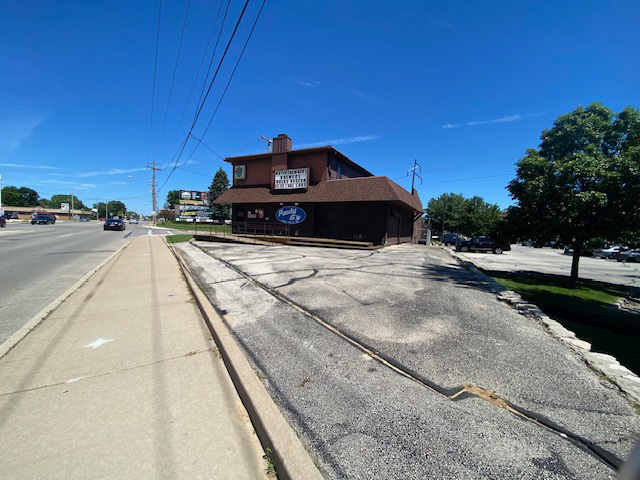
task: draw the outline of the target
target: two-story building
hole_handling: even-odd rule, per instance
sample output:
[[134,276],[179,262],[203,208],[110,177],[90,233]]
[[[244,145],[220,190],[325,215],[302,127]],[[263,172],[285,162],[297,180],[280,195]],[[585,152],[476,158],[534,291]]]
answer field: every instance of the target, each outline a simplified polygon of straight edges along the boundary
[[379,245],[417,241],[423,208],[416,191],[410,193],[386,177],[374,175],[330,146],[292,150],[292,141],[287,135],[281,134],[273,140],[272,152],[224,159],[233,167],[233,186],[214,200],[217,204],[232,204],[233,228],[260,231],[260,226],[286,224],[286,233],[291,236],[364,241]]

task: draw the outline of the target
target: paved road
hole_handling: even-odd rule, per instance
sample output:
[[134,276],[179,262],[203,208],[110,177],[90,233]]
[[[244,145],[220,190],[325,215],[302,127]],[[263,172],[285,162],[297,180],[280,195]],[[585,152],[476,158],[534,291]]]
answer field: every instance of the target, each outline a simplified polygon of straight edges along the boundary
[[125,232],[113,231],[103,231],[102,222],[92,222],[85,223],[57,223],[53,225],[33,225],[21,223],[8,223],[6,228],[0,229],[0,344],[4,341],[36,314],[83,276],[87,272],[101,262],[133,236],[147,234],[149,230],[145,225],[127,225]]
[[[197,242],[207,253],[190,244],[179,244],[214,304],[219,307],[268,389],[315,454],[328,478],[501,478],[612,478],[616,472],[563,437],[500,408],[499,403],[473,396],[446,398],[466,385],[476,385],[603,448],[624,459],[640,433],[640,420],[615,387],[599,378],[572,351],[552,337],[538,323],[519,314],[501,302],[444,250],[417,246],[396,246],[373,252],[284,246],[268,247]],[[282,300],[282,295],[347,335],[446,394],[442,395],[402,376]]]
[[[570,272],[572,257],[568,255],[564,255],[561,250],[546,248],[538,249],[513,245],[511,251],[505,252],[501,255],[497,255],[490,253],[468,253],[462,254],[477,266],[486,270],[494,270],[514,272],[523,271],[543,273],[568,276]],[[617,262],[613,260],[598,259],[589,257],[580,257],[579,274],[582,278],[630,286],[640,287],[640,263]]]

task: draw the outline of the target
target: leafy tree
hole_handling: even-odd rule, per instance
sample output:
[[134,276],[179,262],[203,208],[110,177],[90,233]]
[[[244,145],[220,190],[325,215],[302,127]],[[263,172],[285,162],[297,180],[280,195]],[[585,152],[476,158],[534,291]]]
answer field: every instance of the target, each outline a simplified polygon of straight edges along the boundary
[[104,217],[106,212],[108,212],[108,217],[110,218],[114,216],[124,217],[127,211],[124,203],[120,201],[110,200],[108,204],[104,202],[100,202],[94,203],[93,208],[96,208],[98,211],[98,217]]
[[9,186],[2,188],[2,199],[3,205],[12,206],[24,207],[39,206],[39,196],[36,191],[27,187],[22,187]]
[[179,204],[180,198],[180,191],[178,190],[172,190],[167,193],[167,199],[165,203],[165,209],[173,209],[176,204]]
[[447,232],[460,232],[464,210],[465,200],[463,196],[458,194],[450,193],[448,194],[443,194],[439,197],[430,199],[427,206],[427,212],[431,219],[434,229],[441,229]]
[[635,235],[639,232],[640,210],[636,205],[640,194],[640,111],[627,107],[617,115],[601,104],[594,103],[585,108],[581,106],[572,112],[558,117],[551,129],[542,131],[540,149],[529,149],[518,163],[516,177],[507,187],[517,206],[510,208],[508,216],[520,233],[542,241],[559,239],[574,249],[570,278],[578,279],[579,257],[586,242],[596,236],[615,240]]
[[[69,203],[71,209],[71,200],[72,196],[67,194],[55,194],[57,195],[52,195],[51,199],[47,201],[50,205],[43,205],[43,199],[40,200],[41,205],[46,206],[50,208],[61,208],[60,205],[62,203]],[[87,209],[87,208],[77,196],[73,195],[73,203],[74,209]]]
[[213,201],[229,188],[230,183],[226,173],[221,167],[214,177],[209,190],[209,206],[210,204],[213,219],[222,220],[230,219],[230,205],[222,205],[214,204]]
[[501,217],[498,205],[486,203],[481,197],[475,196],[466,200],[462,195],[450,193],[444,194],[437,198],[433,198],[428,202],[427,211],[431,218],[434,228],[441,230],[444,224],[444,231],[460,233],[468,236],[485,235],[491,234],[494,230]]

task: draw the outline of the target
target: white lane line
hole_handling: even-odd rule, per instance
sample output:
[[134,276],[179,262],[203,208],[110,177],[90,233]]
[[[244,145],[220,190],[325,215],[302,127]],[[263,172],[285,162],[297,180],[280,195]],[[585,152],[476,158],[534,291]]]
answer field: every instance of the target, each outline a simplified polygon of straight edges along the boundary
[[150,236],[152,235],[152,231],[149,229],[148,228],[147,235]]
[[74,233],[70,233],[68,234],[60,235],[56,238],[60,238],[67,237],[73,235],[74,235]]
[[82,348],[90,348],[95,349],[105,344],[113,341],[113,339],[111,339],[99,338],[93,342],[86,345]]

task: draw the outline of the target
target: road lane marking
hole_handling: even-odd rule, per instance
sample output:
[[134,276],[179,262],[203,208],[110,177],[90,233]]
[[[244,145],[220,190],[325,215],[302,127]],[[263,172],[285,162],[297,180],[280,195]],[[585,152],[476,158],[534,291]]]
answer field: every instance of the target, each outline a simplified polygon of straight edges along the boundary
[[74,235],[74,233],[68,233],[70,234],[66,234],[58,236],[58,238],[61,238],[69,236]]
[[90,348],[95,349],[105,344],[113,341],[113,339],[109,339],[99,338],[93,342],[86,345],[82,348]]

